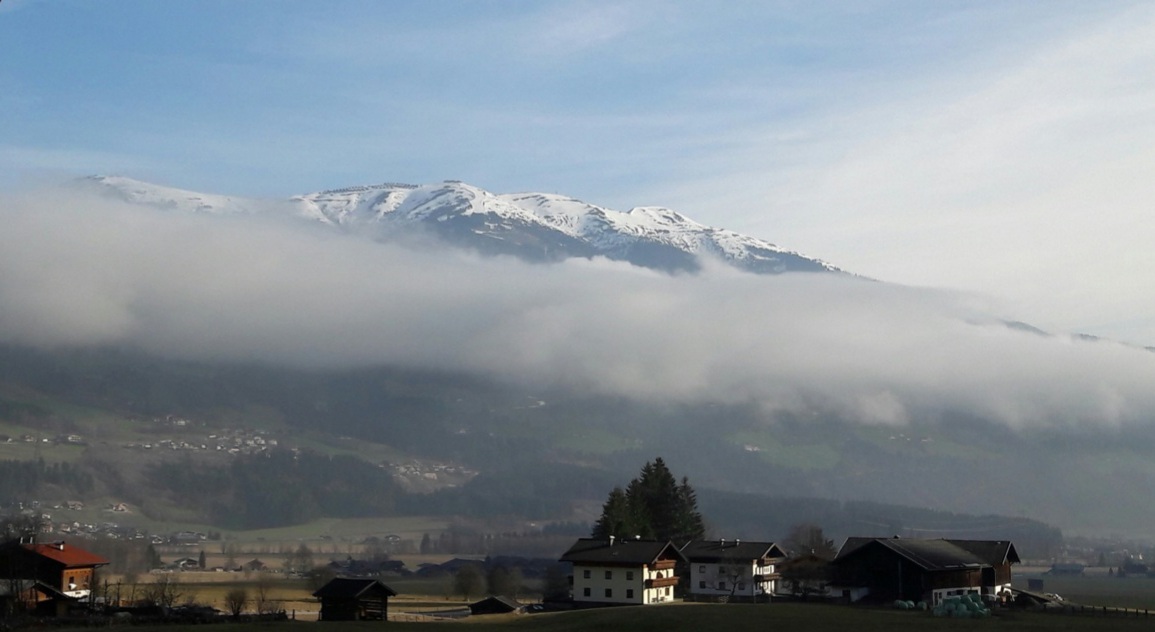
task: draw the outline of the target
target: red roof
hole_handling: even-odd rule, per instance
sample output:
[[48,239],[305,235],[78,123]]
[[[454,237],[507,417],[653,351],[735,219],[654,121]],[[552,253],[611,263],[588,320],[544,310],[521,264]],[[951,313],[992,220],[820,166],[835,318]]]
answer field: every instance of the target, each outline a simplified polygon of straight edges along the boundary
[[111,563],[107,559],[90,552],[69,544],[41,544],[23,544],[25,549],[50,559],[62,565],[66,568],[72,568],[105,565]]

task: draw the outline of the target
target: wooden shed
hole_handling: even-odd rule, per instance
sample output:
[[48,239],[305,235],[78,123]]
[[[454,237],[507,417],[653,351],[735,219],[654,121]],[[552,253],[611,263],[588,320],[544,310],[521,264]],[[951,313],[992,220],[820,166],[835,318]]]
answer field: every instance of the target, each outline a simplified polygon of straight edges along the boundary
[[320,621],[387,620],[388,606],[388,598],[398,595],[393,589],[375,579],[347,578],[334,578],[312,595],[321,600]]
[[500,596],[492,596],[469,605],[470,613],[474,615],[499,614],[519,613],[524,612],[525,607],[515,600],[508,597]]

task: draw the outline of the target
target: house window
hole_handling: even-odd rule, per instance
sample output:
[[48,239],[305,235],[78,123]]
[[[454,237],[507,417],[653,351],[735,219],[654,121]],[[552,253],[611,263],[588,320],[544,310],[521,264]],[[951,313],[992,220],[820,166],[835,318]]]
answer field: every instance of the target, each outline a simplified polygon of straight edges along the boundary
[[672,588],[668,587],[665,590],[666,597],[667,596],[671,596],[672,592]]
[[583,571],[583,578],[586,579],[590,579],[591,577],[591,571],[587,569]]
[[724,581],[719,581],[718,584],[718,589],[721,590],[725,590],[726,588],[726,582]]
[[706,567],[705,565],[701,565],[700,564],[698,573],[705,573],[706,571]]
[[721,565],[718,569],[718,573],[723,575],[727,573],[727,567]]
[[627,571],[626,574],[626,580],[631,581],[634,579],[634,572],[632,571]]
[[746,590],[746,586],[745,582],[739,582],[738,585],[737,590],[740,591],[744,591]]
[[591,596],[591,590],[589,587],[585,587],[583,591],[583,596],[587,597]]
[[634,597],[634,590],[632,589],[627,589],[626,592],[626,598],[629,599],[633,599]]
[[605,592],[605,597],[608,598],[612,598],[612,589],[606,587]]
[[606,571],[605,572],[605,579],[608,580],[612,579],[612,571],[608,570]]

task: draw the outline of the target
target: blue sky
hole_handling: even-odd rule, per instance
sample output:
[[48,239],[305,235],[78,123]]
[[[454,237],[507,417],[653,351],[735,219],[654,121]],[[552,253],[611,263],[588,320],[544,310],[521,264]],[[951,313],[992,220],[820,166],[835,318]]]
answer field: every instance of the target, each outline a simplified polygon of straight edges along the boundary
[[372,182],[460,179],[497,192],[549,190],[622,210],[637,205],[667,205],[708,224],[741,230],[877,279],[977,293],[1006,315],[1059,331],[1085,331],[1155,345],[1154,255],[1155,91],[1155,4],[1119,2],[606,2],[168,1],[0,0],[0,185],[10,189],[95,173],[116,173],[181,188],[238,195],[277,196]]

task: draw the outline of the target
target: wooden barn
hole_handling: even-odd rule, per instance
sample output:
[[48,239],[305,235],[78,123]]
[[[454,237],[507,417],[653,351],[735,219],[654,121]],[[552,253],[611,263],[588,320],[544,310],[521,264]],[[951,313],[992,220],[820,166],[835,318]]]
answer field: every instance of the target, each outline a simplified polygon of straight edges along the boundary
[[330,621],[387,620],[388,612],[388,598],[398,595],[393,589],[374,579],[350,578],[334,578],[324,586],[312,594],[321,601],[319,620]]
[[833,573],[832,582],[843,597],[853,601],[863,598],[879,602],[888,602],[896,599],[927,602],[935,606],[947,598],[974,592],[998,599],[1011,585],[1011,565],[1020,561],[1013,545],[1006,541],[993,541],[896,538],[849,538],[831,565]]

